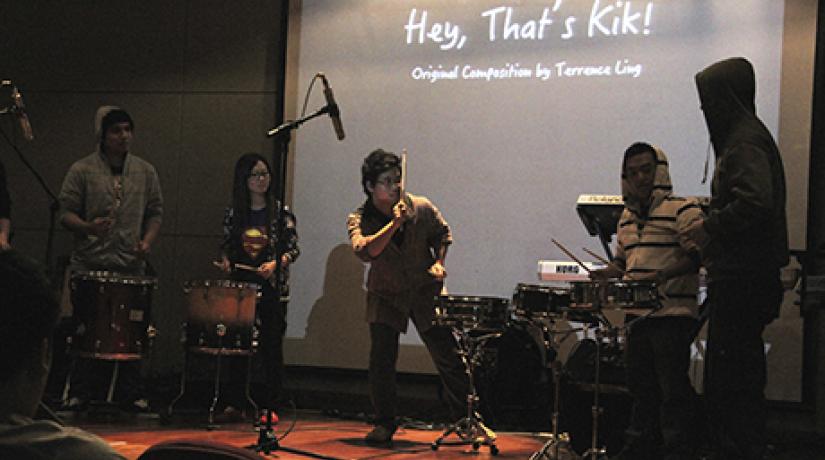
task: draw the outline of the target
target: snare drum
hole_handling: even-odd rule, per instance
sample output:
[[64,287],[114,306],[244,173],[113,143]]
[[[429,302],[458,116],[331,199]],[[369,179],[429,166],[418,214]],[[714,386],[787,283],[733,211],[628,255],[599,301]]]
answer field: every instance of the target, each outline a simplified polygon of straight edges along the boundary
[[606,293],[609,287],[609,282],[580,281],[575,281],[570,283],[571,286],[569,311],[592,312],[598,312],[602,307],[604,300],[608,297]]
[[656,284],[651,281],[619,281],[612,280],[608,281],[584,281],[571,283],[571,295],[570,310],[594,312],[604,309],[624,309],[629,308],[646,309],[658,308],[660,304],[658,290]]
[[70,283],[72,294],[74,319],[79,325],[73,339],[79,356],[90,358],[121,361],[139,360],[148,347],[148,340],[154,337],[156,330],[150,323],[151,293],[157,286],[157,279],[152,277],[131,276],[105,271],[81,271],[73,274]]
[[489,330],[496,331],[503,330],[509,320],[509,301],[505,298],[469,296],[440,295],[435,298],[435,324],[455,327],[468,330]]
[[187,297],[186,343],[190,351],[209,354],[224,354],[247,355],[253,353],[254,347],[253,341],[254,337],[253,330],[256,303],[258,296],[258,284],[226,280],[197,280],[184,282],[184,291]]
[[544,318],[552,317],[560,315],[564,309],[569,308],[570,298],[570,290],[568,289],[554,287],[543,285],[538,285],[519,283],[516,288],[513,295],[513,308],[514,316],[519,319]]
[[607,304],[614,308],[622,309],[626,308],[645,309],[652,309],[659,308],[660,302],[657,285],[651,281],[639,281],[627,280],[629,281],[614,282],[609,292],[610,296],[607,300]]

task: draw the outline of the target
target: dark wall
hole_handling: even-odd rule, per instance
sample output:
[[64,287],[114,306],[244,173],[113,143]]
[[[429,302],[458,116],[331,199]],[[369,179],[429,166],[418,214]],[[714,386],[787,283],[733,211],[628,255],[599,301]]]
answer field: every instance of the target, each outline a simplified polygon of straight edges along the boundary
[[[179,326],[185,315],[185,303],[181,288],[183,280],[221,277],[210,261],[218,255],[223,209],[228,204],[235,158],[247,151],[259,151],[269,158],[275,147],[264,133],[280,119],[285,3],[280,0],[222,0],[61,1],[23,0],[3,2],[0,8],[0,78],[13,80],[23,93],[35,135],[34,142],[24,142],[10,116],[0,120],[0,126],[14,141],[56,194],[70,164],[94,150],[93,121],[97,106],[108,104],[119,105],[131,113],[136,125],[133,152],[154,164],[160,176],[166,209],[161,236],[154,246],[149,260],[159,274],[160,285],[154,296],[154,318],[161,331],[153,363],[160,369],[177,366],[181,361]],[[12,150],[0,140],[0,159],[6,166],[13,206],[14,247],[43,261],[49,220],[49,198]],[[54,256],[67,256],[71,249],[71,235],[58,225]]]
[[825,292],[823,292],[821,279],[825,279],[825,204],[825,9],[819,1],[817,29],[817,45],[815,58],[812,119],[811,159],[810,164],[808,223],[808,256],[806,260],[808,273],[812,278],[820,280],[818,289],[811,289],[805,304],[805,379],[806,399],[811,400],[816,411],[816,428],[819,433],[825,433],[825,366],[821,363],[825,362],[825,323],[823,313],[825,306]]

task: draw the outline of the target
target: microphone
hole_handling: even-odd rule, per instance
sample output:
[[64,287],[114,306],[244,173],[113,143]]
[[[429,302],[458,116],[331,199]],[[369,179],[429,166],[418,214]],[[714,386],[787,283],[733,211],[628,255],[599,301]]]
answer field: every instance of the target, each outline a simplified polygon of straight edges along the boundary
[[14,85],[11,95],[14,105],[12,111],[18,119],[24,138],[28,141],[32,141],[34,138],[32,129],[26,112],[21,93],[18,90]]
[[336,104],[332,90],[327,79],[323,73],[320,72],[316,75],[321,78],[324,88],[323,92],[325,97],[328,109],[328,113],[330,117],[338,140],[343,140],[345,136],[340,116],[340,111],[338,105]]

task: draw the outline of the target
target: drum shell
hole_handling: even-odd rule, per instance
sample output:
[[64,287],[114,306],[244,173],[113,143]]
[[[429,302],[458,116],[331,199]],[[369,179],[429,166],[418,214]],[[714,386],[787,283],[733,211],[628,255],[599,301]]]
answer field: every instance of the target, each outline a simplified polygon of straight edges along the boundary
[[487,330],[496,331],[501,330],[509,323],[510,307],[509,300],[505,298],[468,296],[441,295],[435,298],[435,324],[455,327],[470,330]]
[[570,283],[571,289],[571,298],[569,308],[570,311],[586,312],[595,312],[601,309],[605,295],[604,291],[608,288],[608,284],[589,281],[575,281]]
[[583,281],[571,282],[571,292],[570,311],[595,312],[604,309],[654,309],[660,306],[658,290],[656,284],[651,281],[639,281],[635,280],[619,281]]
[[250,353],[253,349],[253,328],[258,291],[258,284],[223,280],[197,281],[185,282],[184,289],[187,301],[186,344],[190,350],[206,353],[239,354]]
[[570,300],[570,290],[550,286],[519,283],[516,288],[513,295],[513,313],[516,318],[523,319],[556,317],[560,315],[569,308]]
[[139,360],[148,347],[148,332],[151,327],[151,295],[157,284],[157,278],[121,275],[113,272],[95,271],[93,272],[78,272],[72,275],[70,284],[72,293],[73,321],[78,325],[72,340],[74,352],[83,357],[111,360]]
[[607,304],[615,308],[622,309],[626,308],[645,309],[658,308],[660,304],[659,298],[658,289],[655,283],[651,281],[637,281],[633,280],[613,283],[610,290],[610,298],[607,299]]

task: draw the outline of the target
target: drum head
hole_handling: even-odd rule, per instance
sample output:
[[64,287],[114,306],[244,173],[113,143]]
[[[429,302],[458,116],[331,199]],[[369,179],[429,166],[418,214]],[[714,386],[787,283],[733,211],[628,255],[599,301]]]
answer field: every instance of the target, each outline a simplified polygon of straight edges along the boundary
[[158,281],[156,277],[129,275],[108,271],[78,271],[71,274],[71,280],[76,282],[81,281],[88,281],[103,284],[119,284],[157,287]]
[[237,289],[250,289],[257,290],[260,285],[253,283],[224,279],[218,279],[216,280],[188,280],[183,283],[184,290],[196,288],[202,288],[217,287]]
[[472,296],[440,295],[435,298],[435,313],[434,324],[450,326],[467,330],[484,331],[498,331],[503,329],[509,321],[509,300],[504,298]]

